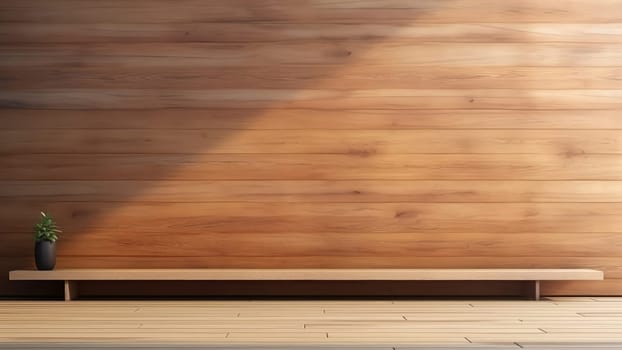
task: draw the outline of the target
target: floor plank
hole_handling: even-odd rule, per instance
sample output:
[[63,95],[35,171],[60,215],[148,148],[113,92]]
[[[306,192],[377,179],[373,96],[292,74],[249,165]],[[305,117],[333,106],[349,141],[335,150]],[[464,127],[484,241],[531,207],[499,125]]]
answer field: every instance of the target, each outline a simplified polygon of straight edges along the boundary
[[[68,303],[55,301],[0,301],[0,348],[23,349],[77,349],[81,348],[98,349],[291,349],[296,350],[319,349],[371,349],[375,350],[454,349],[553,349],[578,348],[591,350],[622,348],[622,298],[567,298],[555,297],[540,301],[504,300],[208,300],[159,301],[139,300],[100,301],[80,300]],[[47,324],[42,328],[32,331],[32,324]]]

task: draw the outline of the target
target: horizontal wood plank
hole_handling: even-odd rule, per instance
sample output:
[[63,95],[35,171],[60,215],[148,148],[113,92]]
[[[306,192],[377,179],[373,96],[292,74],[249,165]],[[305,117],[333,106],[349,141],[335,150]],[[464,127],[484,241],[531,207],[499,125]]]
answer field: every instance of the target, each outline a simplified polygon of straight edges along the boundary
[[393,110],[389,109],[377,110],[329,110],[297,109],[271,109],[268,113],[252,114],[243,109],[160,109],[138,110],[44,110],[18,109],[0,109],[4,129],[138,129],[147,131],[151,129],[173,130],[184,129],[192,130],[205,129],[282,130],[342,130],[346,129],[359,130],[373,129],[382,130],[435,129],[552,129],[556,130],[567,129],[591,130],[604,129],[622,129],[622,118],[617,110],[506,110]]
[[551,180],[622,180],[622,162],[619,155],[592,154],[588,155],[570,152],[565,154],[489,154],[380,155],[364,152],[345,155],[234,154],[218,155],[101,154],[80,154],[0,155],[0,179],[9,180],[151,180],[155,181],[170,180]]
[[601,23],[614,22],[622,16],[620,0],[601,0],[597,2],[586,0],[570,0],[563,3],[545,3],[534,0],[513,0],[501,2],[490,0],[449,0],[414,2],[406,0],[369,0],[360,2],[321,0],[296,0],[287,8],[266,0],[243,0],[232,4],[225,0],[214,1],[206,3],[192,0],[177,1],[173,9],[167,0],[148,1],[144,0],[128,2],[120,0],[109,0],[109,6],[103,7],[95,0],[77,2],[70,0],[31,0],[26,3],[19,0],[8,0],[0,18],[1,22],[93,23],[181,23],[204,22],[239,22],[256,21],[260,22],[327,23],[413,22],[432,23],[506,22],[513,23],[547,22],[564,23]]
[[449,23],[442,24],[418,23],[351,24],[335,23],[310,24],[306,23],[173,23],[169,24],[149,23],[8,23],[0,23],[0,44],[15,43],[55,43],[134,42],[138,43],[155,42],[273,42],[305,40],[358,40],[370,42],[380,41],[409,40],[423,42],[549,42],[622,43],[622,36],[617,23],[593,23],[588,25],[573,23]]
[[0,53],[0,61],[5,68],[15,69],[19,67],[55,66],[64,70],[73,66],[108,66],[112,71],[121,67],[149,67],[167,71],[169,67],[183,66],[197,70],[224,67],[267,67],[281,65],[334,65],[346,70],[350,64],[371,66],[380,65],[410,65],[422,67],[491,67],[525,66],[620,67],[622,48],[616,43],[458,43],[393,41],[385,42],[338,41],[286,42],[275,43],[96,43],[87,45],[75,44],[4,44]]
[[[93,296],[112,296],[121,294],[143,296],[147,293],[154,296],[161,296],[169,294],[194,296],[219,295],[274,295],[275,291],[279,291],[285,295],[308,295],[310,290],[319,295],[402,295],[406,296],[425,295],[504,295],[514,297],[521,292],[522,286],[507,282],[503,283],[491,282],[468,283],[436,281],[431,284],[422,283],[396,284],[354,284],[336,281],[331,283],[311,284],[284,284],[268,283],[261,285],[254,283],[243,284],[231,282],[222,285],[213,283],[199,286],[197,282],[181,287],[178,281],[175,286],[160,283],[148,285],[126,283],[122,285],[107,283],[81,286],[81,291]],[[255,257],[251,260],[246,260],[239,257],[187,257],[183,259],[176,257],[94,257],[86,259],[82,256],[62,256],[58,261],[58,268],[99,268],[104,265],[113,268],[162,268],[166,267],[201,268],[205,266],[227,268],[233,267],[244,268],[277,268],[281,266],[304,268],[329,268],[337,266],[356,268],[392,268],[396,267],[409,268],[479,268],[489,265],[490,257],[452,257],[436,258],[407,256],[390,260],[371,257],[350,257],[345,261],[339,257]],[[588,267],[598,269],[606,267],[608,262],[602,258],[575,258],[571,257],[555,258],[532,258],[528,262],[512,257],[497,257],[495,267],[520,268],[524,267],[543,268],[551,267],[582,268]],[[622,284],[622,279],[612,279],[616,276],[608,273],[606,281],[594,282],[543,282],[542,286],[548,295],[573,295],[582,294],[593,295],[595,291],[604,290],[612,295]],[[27,289],[32,296],[56,295],[62,297],[62,285],[49,282],[8,281],[2,278],[0,285],[7,295],[23,296]],[[8,271],[18,268],[29,269],[34,268],[34,262],[31,255],[23,257],[0,258],[3,270]],[[620,265],[616,262],[612,262],[615,267]],[[615,271],[612,265],[608,270]]]
[[[622,68],[616,67],[475,67],[466,65],[462,67],[425,67],[410,65],[374,66],[352,63],[345,68],[338,65],[279,65],[277,69],[269,67],[217,67],[201,69],[183,66],[157,67],[125,66],[112,69],[106,65],[78,65],[66,68],[43,63],[32,67],[15,67],[9,70],[0,70],[0,79],[6,88],[17,89],[28,89],[34,86],[40,89],[64,89],[68,88],[85,89],[142,89],[149,88],[172,89],[288,89],[322,88],[340,90],[361,89],[493,89],[508,88],[520,90],[539,89],[622,89]],[[578,112],[570,110],[569,115]]]
[[242,108],[249,109],[251,113],[263,114],[262,110],[289,108],[336,109],[354,109],[358,108],[377,109],[517,109],[532,110],[581,109],[614,109],[622,107],[622,90],[531,90],[527,92],[512,89],[464,90],[439,89],[431,90],[405,89],[384,89],[343,91],[319,89],[304,89],[295,91],[283,89],[257,89],[253,90],[233,89],[207,90],[177,90],[173,92],[164,93],[160,90],[148,89],[54,89],[52,90],[18,90],[0,91],[0,108],[63,109],[139,109],[162,108]]
[[402,180],[382,181],[349,180],[345,181],[310,181],[306,180],[288,181],[145,181],[51,181],[3,181],[0,190],[0,198],[17,201],[40,201],[52,198],[58,201],[89,202],[124,202],[128,195],[143,187],[149,189],[136,195],[133,200],[144,202],[281,202],[304,203],[349,202],[500,202],[608,202],[615,203],[622,202],[622,184],[616,181],[436,181],[425,180],[407,181]]
[[68,88],[85,89],[142,89],[149,88],[172,89],[288,89],[322,88],[342,90],[359,89],[493,89],[508,88],[521,90],[542,89],[622,89],[622,67],[554,67],[499,67],[491,66],[477,67],[466,65],[462,67],[424,67],[412,65],[371,65],[352,63],[345,68],[339,65],[280,65],[276,68],[266,67],[208,67],[204,69],[182,66],[155,67],[142,65],[117,67],[113,69],[106,65],[93,65],[83,64],[64,68],[58,64],[42,64],[30,67],[15,67],[9,70],[0,70],[0,79],[6,88],[17,89],[28,89],[34,86],[40,89],[64,89]]
[[[100,233],[113,231],[134,233],[147,232],[174,232],[182,230],[188,234],[215,233],[283,233],[288,232],[311,233],[351,233],[364,232],[375,233],[404,232],[435,233],[449,232],[550,233],[587,233],[591,232],[612,233],[620,232],[622,203],[434,203],[200,203],[142,203],[134,202],[121,206],[117,203],[47,202],[15,202],[0,213],[3,224],[0,232],[30,232],[33,218],[43,209],[55,216],[67,232]],[[155,217],[154,213],[166,207],[166,215]]]
[[60,270],[47,271],[35,270],[21,270],[11,271],[10,280],[304,280],[436,280],[586,280],[602,280],[603,276],[601,271],[585,269],[68,269]]
[[[169,234],[163,232],[134,234],[134,229],[130,228],[124,232],[105,232],[96,229],[81,231],[65,231],[62,242],[56,247],[60,257],[76,255],[92,257],[156,257],[213,258],[219,257],[230,258],[238,257],[243,261],[250,261],[257,257],[271,257],[285,259],[296,256],[323,259],[327,258],[334,263],[341,260],[345,263],[351,258],[367,257],[374,260],[388,259],[397,256],[436,257],[439,264],[443,257],[458,257],[462,255],[493,258],[510,256],[516,259],[527,258],[537,260],[544,256],[564,261],[565,257],[582,257],[589,261],[588,257],[599,256],[607,259],[607,264],[622,263],[622,258],[616,257],[621,248],[622,233],[436,233],[432,234],[413,232],[379,234],[363,232],[341,234],[333,232],[311,233],[212,233],[207,230],[201,234],[180,232]],[[31,253],[33,243],[31,235],[23,233],[0,233],[3,243],[0,251],[4,257],[19,257]],[[96,230],[98,234],[88,234]]]
[[[91,256],[87,259],[73,251],[69,254],[63,254],[58,257],[57,268],[99,268],[103,266],[122,269],[129,268],[137,268],[141,269],[154,268],[276,268],[287,266],[294,268],[332,268],[341,266],[345,268],[424,268],[428,269],[439,268],[482,268],[489,265],[490,257],[470,256],[463,255],[438,257],[428,256],[415,256],[411,254],[403,256],[397,256],[390,260],[383,257],[366,256],[362,255],[350,256],[345,259],[339,256],[311,256],[255,256],[251,259],[245,259],[239,256],[184,256],[183,260],[176,256],[167,256],[160,254],[153,256]],[[525,259],[515,256],[507,255],[496,257],[494,268],[586,268],[606,271],[606,280],[617,279],[622,279],[622,267],[617,256],[609,257],[598,256],[578,257],[574,256],[546,257],[532,257]],[[17,269],[31,269],[35,267],[30,247],[23,246],[27,253],[22,256],[0,257],[0,268],[7,271]],[[65,245],[60,242],[58,247]]]
[[305,131],[213,130],[118,130],[51,129],[47,130],[0,130],[0,152],[6,154],[41,153],[64,153],[113,154],[130,152],[144,154],[237,154],[265,154],[414,154],[479,153],[562,154],[574,153],[585,154],[622,154],[622,133],[618,130],[607,131],[603,130],[580,131],[576,130],[540,130],[520,131],[504,129],[492,130],[399,130],[313,131]]
[[301,40],[358,40],[369,42],[387,40],[406,40],[430,42],[519,42],[540,43],[544,42],[605,43],[622,43],[622,35],[616,23],[593,23],[589,25],[573,23],[456,23],[433,24],[416,22],[416,24],[400,23],[369,24],[365,23],[354,24],[332,23],[313,24],[303,23],[292,24],[288,23],[173,23],[167,24],[149,23],[10,23],[0,23],[0,44],[15,43],[105,43],[134,42],[138,43],[155,42],[274,42]]

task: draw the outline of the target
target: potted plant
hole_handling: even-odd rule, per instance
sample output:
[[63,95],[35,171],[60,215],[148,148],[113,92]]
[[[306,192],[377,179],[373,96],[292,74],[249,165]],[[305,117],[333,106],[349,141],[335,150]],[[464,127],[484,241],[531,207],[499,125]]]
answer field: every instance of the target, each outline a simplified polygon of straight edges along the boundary
[[35,250],[35,259],[37,270],[50,270],[54,269],[56,260],[56,245],[55,243],[58,238],[58,234],[62,232],[58,228],[52,217],[41,211],[41,218],[39,223],[35,224],[34,228]]

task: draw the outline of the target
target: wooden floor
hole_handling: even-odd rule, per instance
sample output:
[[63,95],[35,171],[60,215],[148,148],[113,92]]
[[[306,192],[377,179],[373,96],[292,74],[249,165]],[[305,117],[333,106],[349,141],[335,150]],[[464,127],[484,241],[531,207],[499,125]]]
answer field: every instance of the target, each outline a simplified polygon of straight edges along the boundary
[[583,297],[579,298],[548,298],[542,301],[468,300],[431,301],[415,300],[259,300],[161,301],[75,301],[70,303],[51,301],[0,301],[0,348],[73,348],[154,348],[158,349],[199,348],[253,348],[308,349],[313,348],[362,349],[451,349],[456,348],[507,349],[622,348],[622,298]]

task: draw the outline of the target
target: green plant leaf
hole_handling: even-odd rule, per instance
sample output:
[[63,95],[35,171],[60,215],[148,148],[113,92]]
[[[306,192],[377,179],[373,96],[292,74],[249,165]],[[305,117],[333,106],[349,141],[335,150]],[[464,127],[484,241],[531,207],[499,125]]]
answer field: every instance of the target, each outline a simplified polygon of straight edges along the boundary
[[58,233],[61,233],[62,231],[58,229],[56,224],[51,216],[47,215],[45,212],[41,211],[41,218],[39,222],[34,225],[34,237],[36,241],[41,241],[45,240],[49,241],[54,242],[59,238]]

